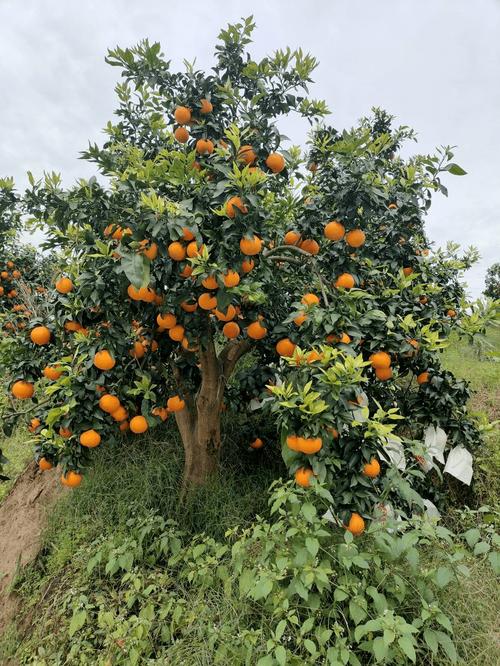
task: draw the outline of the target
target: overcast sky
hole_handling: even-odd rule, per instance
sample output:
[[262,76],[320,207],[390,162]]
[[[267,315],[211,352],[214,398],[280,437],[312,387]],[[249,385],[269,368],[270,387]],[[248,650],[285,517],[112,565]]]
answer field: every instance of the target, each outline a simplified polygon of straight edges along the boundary
[[[469,172],[464,178],[448,176],[449,198],[436,197],[428,222],[428,234],[439,246],[452,239],[464,246],[477,245],[482,257],[479,265],[466,275],[471,293],[477,297],[483,289],[485,269],[500,258],[500,0],[215,0],[176,2],[167,0],[0,0],[0,176],[13,175],[19,187],[25,187],[27,169],[40,176],[44,169],[62,172],[64,184],[71,185],[78,176],[90,176],[92,169],[77,158],[89,141],[101,141],[101,129],[112,116],[116,101],[113,89],[120,71],[103,63],[107,47],[132,45],[144,37],[161,42],[164,53],[181,69],[184,57],[206,70],[211,66],[214,42],[221,26],[253,13],[257,25],[252,50],[257,59],[281,46],[301,47],[320,59],[311,95],[326,99],[332,112],[329,122],[339,128],[351,126],[373,106],[381,106],[419,132],[418,152],[430,152],[435,145],[456,144],[455,160]],[[296,144],[302,140],[304,127],[295,120],[281,126]]]

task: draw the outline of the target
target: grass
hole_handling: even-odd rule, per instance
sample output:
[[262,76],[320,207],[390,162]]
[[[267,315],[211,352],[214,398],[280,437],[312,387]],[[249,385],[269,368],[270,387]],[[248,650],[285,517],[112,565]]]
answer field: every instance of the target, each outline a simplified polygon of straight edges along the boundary
[[32,447],[28,440],[28,434],[24,429],[19,428],[10,437],[0,440],[0,448],[8,461],[4,466],[3,473],[10,478],[5,482],[0,482],[0,503],[10,490],[17,477],[23,470],[28,462],[33,456]]

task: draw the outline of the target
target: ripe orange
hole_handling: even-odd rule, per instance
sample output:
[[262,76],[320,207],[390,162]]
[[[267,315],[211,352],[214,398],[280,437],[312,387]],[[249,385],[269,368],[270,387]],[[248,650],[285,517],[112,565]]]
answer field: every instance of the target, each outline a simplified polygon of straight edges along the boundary
[[429,379],[429,373],[428,371],[424,371],[417,376],[417,383],[420,385],[427,383],[428,383]]
[[365,522],[359,514],[354,512],[352,513],[348,524],[346,528],[349,531],[355,536],[358,536],[362,534],[365,528]]
[[187,241],[188,242],[194,240],[195,236],[194,235],[188,227],[183,227],[182,231],[183,235],[183,240]]
[[278,354],[283,357],[292,357],[296,348],[296,346],[289,338],[285,338],[279,341],[278,341],[275,348]]
[[23,380],[19,380],[14,383],[11,388],[11,392],[14,397],[21,400],[28,399],[32,397],[34,393],[34,385],[31,383]]
[[212,112],[213,110],[213,106],[211,102],[207,99],[203,98],[200,101],[200,113],[204,115],[205,115]]
[[151,241],[147,239],[145,239],[139,242],[140,251],[143,255],[147,257],[151,261],[157,258],[158,252],[158,247],[156,243]]
[[378,369],[385,369],[390,368],[391,364],[391,358],[389,354],[382,351],[372,353],[369,359],[371,363],[373,368]]
[[250,259],[246,258],[248,259],[243,260],[242,264],[241,269],[244,274],[246,274],[252,271],[255,266],[255,264],[254,260]]
[[239,275],[236,271],[229,269],[223,278],[224,284],[225,286],[229,288],[234,287],[238,285],[240,281],[240,277]]
[[168,245],[167,251],[170,258],[176,261],[183,261],[186,256],[186,250],[182,244],[178,241],[174,241]]
[[196,152],[202,155],[205,154],[212,154],[214,150],[214,145],[212,141],[208,139],[199,139],[196,143]]
[[276,174],[281,172],[285,167],[285,160],[281,154],[277,153],[271,153],[267,158],[265,162],[267,166],[272,172]]
[[28,426],[28,430],[33,433],[41,426],[41,422],[39,418],[34,418],[30,420],[30,425]]
[[185,401],[177,395],[170,397],[167,401],[167,408],[169,412],[175,412],[182,411],[185,407]]
[[193,258],[199,256],[199,255],[205,246],[202,243],[202,245],[198,247],[197,242],[193,241],[188,244],[187,249],[186,251],[189,258]]
[[363,474],[369,478],[376,478],[380,473],[381,469],[379,461],[373,457],[370,461],[363,466]]
[[183,349],[189,352],[194,352],[198,351],[198,347],[197,346],[193,347],[190,347],[189,340],[187,337],[184,337],[181,342],[181,345]]
[[297,245],[301,239],[301,235],[298,231],[290,230],[285,234],[284,239],[284,244],[289,245]]
[[318,296],[315,294],[311,293],[307,293],[302,297],[301,302],[302,303],[310,307],[310,306],[314,305],[319,304],[320,300]]
[[71,321],[69,321],[65,322],[64,327],[66,331],[70,332],[74,332],[78,331],[82,329],[82,325],[78,322],[69,320]]
[[164,314],[158,314],[156,319],[158,326],[162,329],[169,329],[173,328],[176,324],[177,320],[175,315],[171,313],[166,313]]
[[53,464],[48,460],[44,457],[43,457],[39,460],[38,464],[39,468],[41,471],[45,471],[49,470],[53,468]]
[[420,297],[419,295],[419,300],[420,304],[424,304],[423,305],[427,304],[428,300],[428,299],[425,295],[421,295]]
[[68,471],[66,474],[61,476],[61,483],[66,486],[73,488],[77,487],[81,484],[82,480],[82,475],[76,472],[72,471]]
[[293,320],[295,324],[299,327],[307,320],[308,316],[305,313],[301,313],[303,314],[300,314]]
[[216,278],[214,275],[210,275],[202,280],[202,286],[209,290],[214,290],[218,289],[218,283]]
[[169,415],[168,411],[166,407],[155,407],[152,411],[152,415],[155,416],[159,417],[163,422],[167,420],[169,416]]
[[403,274],[407,277],[413,273],[413,269],[410,267],[405,267],[401,270],[403,270]]
[[146,432],[149,426],[145,417],[141,415],[133,417],[130,421],[129,426],[131,431],[136,434],[140,434]]
[[361,246],[365,243],[366,237],[365,233],[360,229],[353,229],[346,234],[345,239],[346,242],[350,247],[357,248]]
[[61,426],[58,432],[60,436],[64,439],[67,439],[71,437],[72,435],[72,431],[69,429]]
[[226,215],[231,219],[236,216],[236,208],[240,213],[244,214],[248,213],[248,209],[242,199],[238,196],[232,196],[226,203]]
[[128,413],[126,409],[122,406],[121,406],[111,414],[112,417],[115,421],[120,422],[126,420],[128,417]]
[[128,420],[123,420],[119,425],[119,430],[122,432],[127,432],[130,428],[130,426]]
[[355,283],[354,279],[352,275],[348,273],[344,273],[339,276],[338,277],[335,283],[335,287],[339,288],[350,289],[354,287]]
[[448,309],[447,314],[448,317],[452,318],[456,317],[457,312],[453,309]]
[[57,280],[55,286],[57,291],[62,294],[66,294],[72,291],[74,287],[73,283],[71,279],[67,277],[62,277]]
[[315,240],[311,239],[305,239],[300,243],[299,247],[306,252],[312,255],[317,255],[320,249],[319,245]]
[[111,414],[115,411],[120,407],[120,400],[116,396],[109,394],[103,394],[99,401],[99,406],[105,413]]
[[388,205],[388,209],[393,210],[397,209],[397,205],[395,203],[391,203]]
[[171,339],[177,342],[181,342],[184,336],[185,330],[183,326],[177,324],[174,327],[170,328],[168,334]]
[[50,331],[47,327],[43,326],[37,326],[30,332],[30,337],[33,343],[39,345],[45,345],[50,341],[51,335]]
[[192,313],[195,312],[198,306],[196,302],[192,302],[184,301],[180,304],[183,310],[188,313]]
[[191,265],[187,264],[186,264],[180,273],[180,276],[184,278],[186,278],[190,277],[193,271],[193,267]]
[[12,274],[13,278],[16,279],[20,279],[21,277],[21,272],[18,270],[14,270]]
[[179,127],[175,129],[174,134],[175,139],[180,143],[185,144],[188,140],[190,135],[189,134],[188,130],[184,127]]
[[323,356],[322,354],[315,350],[311,350],[307,355],[306,358],[306,362],[309,364],[322,360]]
[[224,336],[229,339],[233,339],[237,337],[241,333],[239,325],[235,322],[230,321],[225,324],[222,330]]
[[260,319],[251,323],[246,329],[248,337],[255,340],[259,340],[263,338],[267,335],[267,328],[261,325]]
[[94,448],[98,446],[101,442],[101,438],[100,434],[93,429],[89,429],[89,430],[82,432],[79,439],[81,445],[88,448]]
[[261,252],[263,243],[262,239],[255,235],[251,238],[243,237],[239,242],[241,252],[246,255],[249,256],[257,255]]
[[253,149],[251,145],[242,145],[238,153],[238,160],[250,165],[257,159],[257,156]]
[[214,308],[213,313],[219,321],[228,322],[234,319],[237,313],[236,308],[230,304],[225,312],[220,311]]
[[7,262],[7,268],[11,269],[14,268],[14,263],[10,260],[8,261]]
[[217,305],[217,298],[210,293],[206,292],[201,294],[198,299],[198,303],[201,308],[205,310],[211,310],[215,309]]
[[344,236],[345,232],[345,226],[335,219],[326,224],[324,231],[324,236],[328,239],[333,241],[337,241],[341,240]]
[[174,118],[176,122],[180,125],[184,125],[190,122],[191,118],[191,111],[188,107],[180,106],[175,109],[174,114]]
[[111,370],[115,366],[116,362],[108,350],[102,350],[95,353],[93,364],[99,369],[104,371]]
[[295,473],[295,477],[296,483],[302,487],[306,488],[310,486],[311,480],[314,475],[312,469],[303,467],[298,469]]
[[389,368],[377,368],[375,369],[375,373],[377,378],[382,381],[386,381],[392,378],[392,370],[389,366]]
[[258,438],[257,438],[252,442],[251,442],[249,446],[253,449],[258,449],[262,448],[264,443],[263,443],[262,439]]
[[52,381],[56,381],[62,375],[62,371],[58,369],[60,367],[58,366],[46,366],[43,370],[43,375],[48,379]]

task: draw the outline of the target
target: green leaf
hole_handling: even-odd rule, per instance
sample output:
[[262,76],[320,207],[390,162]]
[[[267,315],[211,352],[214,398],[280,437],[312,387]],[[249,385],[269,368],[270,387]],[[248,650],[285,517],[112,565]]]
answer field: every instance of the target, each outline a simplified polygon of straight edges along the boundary
[[286,620],[281,620],[278,624],[275,631],[275,640],[279,641],[282,637],[287,625],[287,624]]
[[317,652],[317,648],[315,644],[312,640],[308,639],[304,639],[304,646],[308,651],[311,655],[315,655]]
[[474,555],[478,556],[487,553],[490,549],[490,545],[486,542],[482,541],[478,543],[477,543],[474,548]]
[[317,555],[319,548],[320,545],[318,540],[314,538],[308,537],[307,537],[305,541],[305,543],[306,547],[310,554],[314,557]]
[[423,633],[424,639],[428,646],[431,650],[433,654],[437,653],[439,646],[435,631],[430,629],[425,629]]
[[448,657],[452,663],[457,663],[457,655],[455,647],[453,642],[449,636],[443,632],[439,631],[436,631],[436,636],[443,649]]
[[150,281],[150,262],[144,255],[137,253],[126,253],[121,249],[122,260],[121,258],[121,265],[127,277],[133,286],[138,289],[147,286]]
[[258,600],[264,598],[268,596],[272,590],[273,586],[272,580],[268,579],[261,579],[255,586],[252,591],[251,595],[254,600]]
[[83,627],[86,621],[87,617],[87,613],[85,609],[80,610],[74,610],[70,623],[69,628],[69,636],[71,637],[79,630]]
[[451,163],[447,165],[444,169],[453,175],[462,176],[462,175],[466,175],[467,173],[464,169],[457,164],[455,163]]
[[453,578],[453,574],[452,570],[446,567],[439,567],[436,572],[435,579],[436,584],[441,588],[445,587]]
[[382,637],[376,637],[373,641],[373,653],[375,657],[376,661],[382,661],[386,657],[388,652],[388,648],[384,641]]
[[349,612],[351,617],[356,625],[363,621],[366,616],[366,612],[364,608],[360,605],[361,599],[356,597],[355,599],[351,600],[349,604]]
[[500,574],[500,553],[497,551],[491,551],[488,555],[488,559],[493,570],[497,575]]
[[467,542],[470,548],[473,548],[474,546],[479,540],[481,536],[480,531],[476,528],[472,528],[468,530],[463,534],[463,535]]
[[416,662],[416,655],[414,645],[414,641],[412,637],[407,635],[408,636],[403,636],[398,639],[398,643],[400,647],[404,653],[412,662]]
[[302,515],[306,518],[307,521],[312,522],[313,522],[317,512],[315,507],[312,503],[307,502],[302,505],[301,510]]
[[276,660],[280,666],[284,666],[286,665],[287,657],[285,648],[280,645],[275,648],[274,655]]

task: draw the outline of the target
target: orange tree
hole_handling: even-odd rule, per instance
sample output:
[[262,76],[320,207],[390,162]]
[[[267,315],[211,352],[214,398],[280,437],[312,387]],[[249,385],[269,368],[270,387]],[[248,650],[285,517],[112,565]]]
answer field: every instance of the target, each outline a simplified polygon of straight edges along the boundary
[[[188,65],[186,73],[172,73],[157,44],[109,52],[108,63],[121,67],[125,81],[116,88],[120,100],[117,122],[107,125],[108,140],[102,147],[90,146],[83,156],[96,164],[102,176],[65,190],[54,173],[31,185],[19,207],[46,230],[48,249],[59,249],[59,274],[41,315],[3,351],[11,391],[17,399],[34,397],[36,409],[32,424],[41,468],[62,462],[64,484],[78,486],[88,450],[130,431],[140,434],[174,413],[185,451],[184,487],[202,483],[217,467],[221,440],[220,417],[227,385],[231,382],[227,408],[240,412],[244,402],[272,413],[281,436],[283,456],[299,484],[307,487],[314,477],[329,483],[331,497],[354,533],[362,530],[364,516],[390,496],[410,504],[429,489],[422,472],[413,464],[402,474],[401,452],[409,446],[424,467],[432,463],[421,437],[443,437],[429,426],[447,427],[449,444],[476,444],[479,434],[464,412],[467,389],[439,367],[438,353],[460,313],[463,291],[456,274],[471,261],[440,252],[430,257],[422,223],[433,191],[442,189],[441,172],[462,173],[447,148],[438,156],[403,159],[397,155],[401,143],[413,135],[408,129],[391,130],[390,118],[380,111],[348,133],[321,126],[313,135],[306,177],[301,171],[300,149],[284,150],[275,119],[294,110],[313,122],[326,113],[325,104],[305,97],[315,59],[287,49],[256,63],[245,50],[254,24],[248,20],[221,32],[213,74],[207,75]],[[244,355],[249,361],[233,373]],[[409,382],[417,374],[419,391]]]

